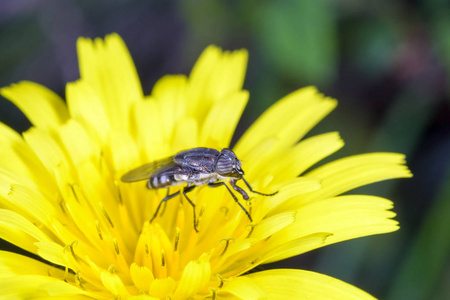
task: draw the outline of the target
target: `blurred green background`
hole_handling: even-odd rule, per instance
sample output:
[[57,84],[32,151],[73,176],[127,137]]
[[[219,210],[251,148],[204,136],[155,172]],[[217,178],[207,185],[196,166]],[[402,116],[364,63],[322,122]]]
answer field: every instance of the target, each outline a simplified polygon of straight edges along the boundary
[[[312,134],[339,130],[347,146],[329,159],[373,151],[405,152],[414,175],[412,179],[379,183],[354,191],[388,197],[394,201],[402,229],[395,233],[358,239],[320,249],[264,268],[282,267],[308,269],[330,275],[355,285],[382,299],[450,299],[450,99],[448,77],[450,73],[450,3],[442,0],[340,1],[313,0],[261,1],[104,1],[13,0],[0,3],[0,87],[22,80],[30,80],[43,84],[63,96],[66,82],[79,78],[75,45],[78,36],[94,37],[116,32],[124,38],[135,61],[145,93],[149,93],[156,80],[165,74],[188,73],[202,50],[209,44],[215,44],[227,49],[248,48],[250,56],[245,86],[250,92],[250,102],[239,125],[235,140],[269,105],[295,89],[308,85],[316,85],[323,94],[339,99],[339,107],[314,129]],[[23,114],[3,98],[0,102],[0,120],[21,132],[31,126]]]

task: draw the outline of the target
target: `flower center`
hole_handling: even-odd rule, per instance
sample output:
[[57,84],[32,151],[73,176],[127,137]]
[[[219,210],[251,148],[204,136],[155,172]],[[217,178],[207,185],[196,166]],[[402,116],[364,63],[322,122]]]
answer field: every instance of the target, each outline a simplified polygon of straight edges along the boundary
[[143,268],[147,269],[153,274],[154,278],[161,279],[168,277],[177,278],[179,269],[179,257],[178,248],[179,230],[177,230],[177,234],[174,243],[171,242],[165,232],[158,223],[154,223],[144,222],[141,233],[135,250],[134,259],[135,264]]

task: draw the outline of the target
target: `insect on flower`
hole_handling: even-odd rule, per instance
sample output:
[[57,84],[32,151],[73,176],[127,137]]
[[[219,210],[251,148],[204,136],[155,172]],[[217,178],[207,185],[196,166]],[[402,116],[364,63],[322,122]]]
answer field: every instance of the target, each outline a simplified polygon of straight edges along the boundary
[[246,200],[250,199],[248,195],[243,189],[236,185],[237,180],[242,179],[251,192],[265,196],[273,196],[278,192],[267,194],[253,190],[249,183],[243,178],[244,172],[242,169],[240,161],[232,150],[225,148],[220,151],[210,148],[202,148],[200,147],[182,151],[173,156],[152,162],[132,170],[122,176],[121,179],[124,182],[132,182],[144,180],[148,180],[147,187],[150,189],[158,189],[185,184],[180,190],[172,194],[168,191],[167,196],[161,200],[150,222],[155,219],[163,203],[176,196],[182,194],[193,208],[194,214],[194,228],[198,233],[195,209],[195,205],[186,194],[198,186],[205,185],[213,187],[225,186],[235,201],[245,213],[252,223],[251,216],[225,182],[228,181],[232,188],[243,196],[242,197]]

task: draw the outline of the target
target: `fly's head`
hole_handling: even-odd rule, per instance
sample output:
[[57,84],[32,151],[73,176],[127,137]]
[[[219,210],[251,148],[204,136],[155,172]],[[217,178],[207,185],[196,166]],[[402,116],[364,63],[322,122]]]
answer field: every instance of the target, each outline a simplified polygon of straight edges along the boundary
[[227,177],[235,179],[241,179],[244,174],[244,172],[241,167],[241,163],[232,150],[225,148],[220,152],[215,165],[215,170],[220,176]]

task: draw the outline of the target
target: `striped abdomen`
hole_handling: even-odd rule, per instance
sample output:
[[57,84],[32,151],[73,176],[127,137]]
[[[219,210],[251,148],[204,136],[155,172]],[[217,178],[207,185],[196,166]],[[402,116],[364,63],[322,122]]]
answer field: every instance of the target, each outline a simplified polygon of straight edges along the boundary
[[147,183],[147,187],[150,189],[157,189],[164,188],[175,185],[181,184],[184,182],[178,182],[173,174],[171,175],[167,175],[163,173],[158,175],[150,177]]

